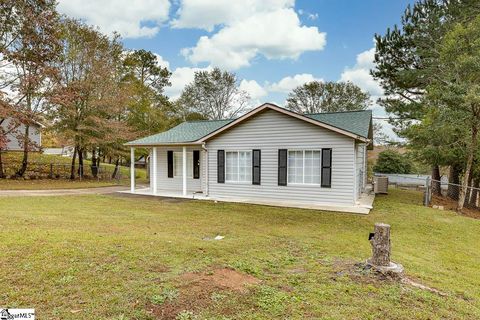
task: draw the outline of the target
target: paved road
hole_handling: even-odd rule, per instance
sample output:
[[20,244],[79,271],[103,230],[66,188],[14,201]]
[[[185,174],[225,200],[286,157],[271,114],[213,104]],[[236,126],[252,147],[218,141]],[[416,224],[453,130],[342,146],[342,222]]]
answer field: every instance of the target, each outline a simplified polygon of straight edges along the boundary
[[0,190],[0,197],[17,196],[52,196],[75,195],[101,194],[107,194],[114,193],[118,191],[128,190],[130,188],[127,186],[109,186],[107,187],[86,188],[82,189],[62,189],[40,190]]

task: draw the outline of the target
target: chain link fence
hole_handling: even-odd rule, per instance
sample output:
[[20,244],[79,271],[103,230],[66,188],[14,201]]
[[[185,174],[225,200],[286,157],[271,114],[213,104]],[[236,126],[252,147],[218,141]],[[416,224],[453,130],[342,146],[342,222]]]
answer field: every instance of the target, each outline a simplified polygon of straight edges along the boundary
[[[375,176],[386,176],[389,180],[389,186],[393,187],[423,191],[423,204],[426,206],[430,206],[446,210],[457,210],[459,200],[462,195],[462,188],[461,184],[448,182],[448,176],[442,176],[440,180],[434,180],[428,175],[402,174],[392,174],[374,173]],[[472,186],[472,182],[469,185],[464,192],[464,197],[463,210],[471,212],[480,215],[480,188]]]
[[450,210],[454,210],[458,208],[460,199],[463,197],[463,210],[471,210],[480,212],[480,204],[479,200],[480,188],[471,186],[471,182],[463,191],[462,185],[455,183],[441,181],[428,178],[426,182],[426,186],[424,198],[424,205],[429,206],[437,207]]
[[[115,181],[119,182],[123,179],[128,179],[129,175],[129,168],[120,166],[116,168],[114,165],[107,165],[93,166],[89,164],[84,164],[83,169],[76,164],[75,169],[75,178],[78,180],[82,180]],[[63,163],[64,164],[55,163],[33,162],[28,164],[27,169],[24,175],[24,179],[32,180],[43,179],[70,179],[71,175],[71,164]],[[17,162],[13,163],[5,162],[3,164],[3,173],[6,178],[15,178],[15,173],[21,165]]]

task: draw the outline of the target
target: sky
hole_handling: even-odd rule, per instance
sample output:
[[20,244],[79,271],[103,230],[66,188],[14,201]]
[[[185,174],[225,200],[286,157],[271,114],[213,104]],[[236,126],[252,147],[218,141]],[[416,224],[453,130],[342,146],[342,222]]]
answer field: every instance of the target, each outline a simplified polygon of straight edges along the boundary
[[[375,33],[384,34],[387,28],[399,23],[401,15],[411,0],[190,0],[59,0],[58,11],[97,26],[103,33],[110,34],[114,31],[119,32],[126,48],[149,50],[156,54],[160,64],[167,67],[172,72],[171,85],[165,92],[173,99],[179,96],[184,86],[193,80],[194,71],[207,70],[217,66],[236,73],[240,81],[240,87],[250,94],[253,106],[269,101],[284,107],[287,95],[295,87],[314,80],[327,81],[351,81],[372,95],[372,107],[374,117],[386,117],[386,112],[374,102],[383,95],[382,89],[370,75],[369,70],[373,68],[374,40]],[[382,121],[385,133],[395,137],[386,121]]]

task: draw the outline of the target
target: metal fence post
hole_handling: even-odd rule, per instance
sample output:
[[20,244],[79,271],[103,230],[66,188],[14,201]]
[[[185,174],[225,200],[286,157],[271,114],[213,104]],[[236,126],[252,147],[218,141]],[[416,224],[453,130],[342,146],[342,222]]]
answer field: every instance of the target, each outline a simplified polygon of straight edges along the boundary
[[427,177],[425,183],[424,203],[425,204],[423,205],[428,207],[430,203],[430,190],[431,192],[430,183],[431,178],[429,177]]

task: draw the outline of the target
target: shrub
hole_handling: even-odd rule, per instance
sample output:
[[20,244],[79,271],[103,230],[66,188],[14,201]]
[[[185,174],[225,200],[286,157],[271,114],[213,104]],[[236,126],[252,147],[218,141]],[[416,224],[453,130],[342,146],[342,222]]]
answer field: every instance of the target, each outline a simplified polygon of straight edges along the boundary
[[383,173],[388,173],[407,174],[412,172],[413,165],[411,160],[406,156],[394,150],[386,150],[381,152],[380,152],[376,163],[373,169],[375,173],[376,172]]

